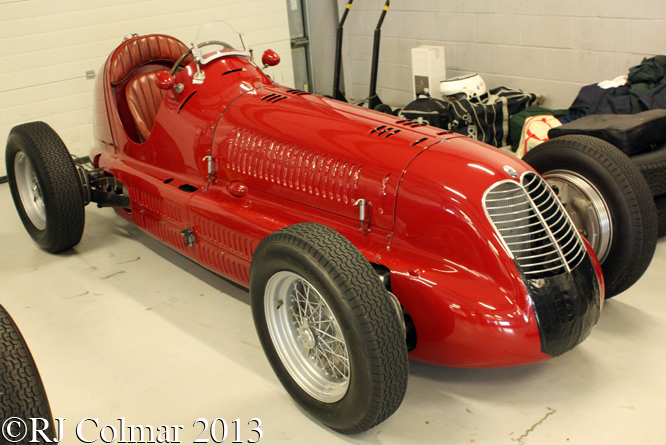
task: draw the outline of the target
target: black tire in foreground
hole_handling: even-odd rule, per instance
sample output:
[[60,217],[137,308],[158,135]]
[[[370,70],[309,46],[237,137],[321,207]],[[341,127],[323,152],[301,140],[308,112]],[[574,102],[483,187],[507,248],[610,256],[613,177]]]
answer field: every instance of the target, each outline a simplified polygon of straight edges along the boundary
[[661,147],[653,151],[630,156],[631,161],[638,167],[646,180],[652,192],[655,197],[666,194],[666,144]]
[[[33,358],[25,341],[14,321],[4,308],[0,304],[0,426],[3,434],[1,442],[5,439],[10,440],[14,438],[11,443],[22,444],[43,444],[50,443],[55,438],[53,424],[53,419],[47,396],[40,376]],[[37,425],[37,429],[42,429],[49,441],[45,441],[41,435],[37,434],[38,442],[30,442],[32,436],[30,432],[26,432],[20,424],[11,420],[12,418],[24,420],[31,428],[31,419],[45,419],[50,426],[46,429],[40,421]]]
[[540,173],[555,190],[579,230],[589,241],[602,264],[606,288],[606,299],[619,294],[635,283],[643,274],[651,262],[656,247],[657,233],[657,217],[654,201],[649,187],[640,171],[625,154],[609,143],[593,137],[581,135],[570,135],[556,138],[539,145],[525,155],[523,159]]
[[345,434],[355,434],[368,430],[388,418],[400,406],[405,394],[408,377],[408,362],[403,318],[394,302],[370,264],[352,243],[330,228],[315,223],[302,223],[282,229],[268,236],[258,245],[252,263],[250,277],[250,295],[254,321],[266,356],[285,389],[302,408],[328,427]]
[[14,202],[25,228],[36,243],[45,250],[54,253],[69,249],[80,242],[85,224],[85,213],[82,187],[76,167],[65,145],[55,131],[44,122],[33,122],[14,127],[8,137],[6,151],[6,164],[11,191]]

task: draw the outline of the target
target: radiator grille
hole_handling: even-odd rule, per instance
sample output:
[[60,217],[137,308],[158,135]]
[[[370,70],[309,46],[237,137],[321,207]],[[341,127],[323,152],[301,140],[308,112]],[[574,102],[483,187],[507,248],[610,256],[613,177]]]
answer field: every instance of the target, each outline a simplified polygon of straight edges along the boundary
[[484,195],[484,206],[489,218],[512,254],[517,264],[528,279],[544,278],[571,271],[584,259],[586,250],[578,232],[554,193],[540,176],[531,171],[522,176],[521,184],[513,181],[502,181],[492,186]]

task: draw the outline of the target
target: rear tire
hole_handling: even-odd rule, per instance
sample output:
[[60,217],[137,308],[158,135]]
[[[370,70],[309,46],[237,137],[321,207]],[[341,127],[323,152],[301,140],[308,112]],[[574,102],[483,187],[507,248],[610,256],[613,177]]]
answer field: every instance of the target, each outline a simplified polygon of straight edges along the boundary
[[55,253],[69,249],[80,242],[85,224],[85,214],[82,185],[75,165],[66,147],[55,131],[44,122],[33,122],[14,127],[9,134],[6,150],[6,164],[12,197],[25,228],[36,243],[45,250]]
[[267,358],[285,389],[302,408],[328,427],[345,434],[355,434],[368,430],[388,418],[400,406],[405,394],[408,376],[408,362],[403,321],[390,296],[370,264],[352,243],[330,228],[315,223],[304,223],[287,227],[268,236],[258,245],[252,263],[250,277],[250,296],[255,325]]
[[655,204],[657,209],[658,223],[658,237],[666,236],[666,194],[655,198]]
[[[539,145],[527,153],[523,159],[545,177],[551,186],[556,176],[575,191],[581,189],[573,178],[584,180],[578,202],[589,200],[588,204],[597,209],[607,209],[610,235],[609,245],[606,252],[597,252],[601,260],[606,286],[606,299],[619,294],[635,283],[643,274],[649,265],[656,247],[657,233],[657,215],[651,191],[640,171],[625,154],[611,144],[596,138],[580,135],[571,135],[556,138]],[[575,207],[570,203],[564,203],[565,207],[570,214],[580,211],[581,206]],[[579,231],[587,229],[576,225]],[[601,203],[595,198],[601,198]]]
[[666,194],[666,145],[665,145],[653,151],[630,156],[630,160],[638,167],[646,180],[652,192],[655,197]]
[[[45,419],[50,425],[44,432],[49,441],[54,439],[54,423],[48,399],[40,376],[33,358],[23,337],[13,320],[4,307],[0,306],[0,426],[6,438],[5,423],[8,419],[15,418],[21,419],[30,425],[30,418]],[[9,432],[18,440],[12,443],[22,444],[36,443],[40,444],[51,443],[43,440],[38,433],[38,442],[30,442],[32,436],[28,431],[23,439],[19,440],[24,431],[15,427]]]

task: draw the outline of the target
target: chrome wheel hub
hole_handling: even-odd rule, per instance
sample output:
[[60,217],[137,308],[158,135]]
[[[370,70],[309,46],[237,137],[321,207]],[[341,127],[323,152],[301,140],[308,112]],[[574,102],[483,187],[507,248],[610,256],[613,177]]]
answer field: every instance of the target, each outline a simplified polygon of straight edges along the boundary
[[18,152],[14,159],[14,168],[16,184],[24,210],[34,226],[39,230],[44,230],[46,226],[46,213],[42,189],[40,184],[34,167],[29,159],[23,152]]
[[314,398],[325,403],[334,403],[343,398],[349,386],[350,374],[349,355],[344,336],[337,320],[326,301],[315,287],[301,276],[292,272],[282,271],[272,276],[267,283],[264,299],[266,322],[271,339],[282,362],[289,374],[304,391]]
[[309,325],[306,318],[303,324],[297,330],[299,338],[305,347],[308,351],[314,348],[316,343],[315,336],[311,330],[309,329]]
[[613,235],[613,229],[611,215],[604,198],[595,186],[584,177],[574,172],[566,170],[554,170],[543,175],[546,180],[556,193],[562,204],[569,214],[577,229],[588,241],[601,263],[605,260],[609,253]]

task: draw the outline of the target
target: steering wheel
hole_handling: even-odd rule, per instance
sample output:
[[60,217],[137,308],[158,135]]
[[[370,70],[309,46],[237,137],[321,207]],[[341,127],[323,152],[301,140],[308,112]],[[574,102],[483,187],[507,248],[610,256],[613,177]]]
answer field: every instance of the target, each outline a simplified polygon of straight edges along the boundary
[[[199,44],[196,46],[199,48],[212,45],[217,45],[222,46],[222,49],[235,49],[231,45],[223,41],[217,40],[209,40],[211,41],[206,41]],[[191,54],[194,48],[192,47],[182,55],[178,59],[173,66],[170,72],[170,75],[173,76],[183,60]]]

